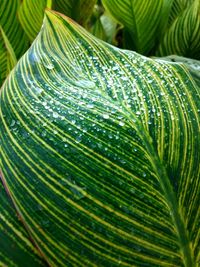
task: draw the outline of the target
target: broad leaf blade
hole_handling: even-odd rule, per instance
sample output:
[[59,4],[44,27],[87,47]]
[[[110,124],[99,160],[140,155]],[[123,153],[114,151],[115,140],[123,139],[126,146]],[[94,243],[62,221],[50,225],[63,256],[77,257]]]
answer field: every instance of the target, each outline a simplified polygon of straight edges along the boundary
[[199,141],[198,100],[199,96],[196,84],[185,68],[155,61],[141,56],[133,52],[120,50],[96,39],[69,19],[48,11],[44,27],[29,51],[20,61],[5,84],[1,93],[0,126],[2,137],[2,167],[8,188],[30,231],[32,237],[51,263],[56,266],[74,265],[79,266],[185,266],[196,266],[199,255],[199,182]]
[[195,80],[196,80],[198,86],[199,85],[200,87],[200,61],[188,58],[178,56],[174,55],[172,55],[167,57],[155,58],[155,59],[159,61],[159,60],[164,61],[176,63],[181,63],[185,65],[188,69]]

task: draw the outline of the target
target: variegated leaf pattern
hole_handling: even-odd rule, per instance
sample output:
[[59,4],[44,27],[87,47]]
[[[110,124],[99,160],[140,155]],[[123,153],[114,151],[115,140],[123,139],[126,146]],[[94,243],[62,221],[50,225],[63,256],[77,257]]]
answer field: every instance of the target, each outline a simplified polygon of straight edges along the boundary
[[181,12],[179,14],[171,25],[166,32],[159,46],[158,50],[157,55],[164,56],[174,54],[182,56],[186,56],[190,58],[200,59],[200,0],[195,0],[189,5]]
[[194,0],[173,0],[172,3],[169,19],[168,23],[169,27],[179,15],[187,8],[193,4]]
[[52,2],[48,0],[41,0],[37,1],[33,0],[23,0],[21,4],[18,12],[18,16],[21,24],[26,34],[31,42],[33,41],[39,32],[42,25],[43,20],[44,16],[44,11],[46,7],[51,8]]
[[17,14],[20,4],[20,0],[14,0],[10,1],[0,0],[0,25],[8,39],[11,45],[12,46],[17,58],[21,57],[28,47],[28,40],[18,20],[18,18]]
[[188,71],[183,65],[160,62],[142,56],[134,52],[118,49],[95,38],[71,20],[56,13],[47,11],[44,26],[28,52],[23,56],[3,86],[0,99],[1,167],[5,177],[4,183],[15,206],[20,211],[21,217],[32,239],[48,261],[50,266],[102,266],[197,267],[199,260],[200,217],[199,202],[200,198],[199,161],[200,152],[199,117],[199,88]]
[[0,87],[9,73],[10,72],[17,62],[17,60],[15,54],[11,45],[6,35],[1,27],[0,25]]
[[0,87],[9,73],[16,63],[18,58],[21,57],[28,47],[28,39],[25,34],[18,20],[17,16],[17,12],[20,4],[20,0],[6,1],[0,0]]

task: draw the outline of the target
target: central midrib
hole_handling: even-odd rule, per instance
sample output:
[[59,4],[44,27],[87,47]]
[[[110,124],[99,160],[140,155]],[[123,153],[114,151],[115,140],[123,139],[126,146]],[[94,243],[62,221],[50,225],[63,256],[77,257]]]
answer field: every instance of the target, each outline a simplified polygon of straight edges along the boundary
[[137,119],[125,108],[123,111],[125,117],[129,120],[135,121],[137,124],[138,134],[142,133],[141,137],[148,152],[151,157],[151,163],[153,168],[159,179],[161,187],[164,193],[165,198],[169,207],[172,219],[174,223],[175,229],[177,233],[180,245],[180,249],[183,257],[183,262],[185,267],[197,267],[194,261],[194,257],[190,246],[190,242],[186,228],[183,219],[181,215],[181,210],[178,204],[176,196],[170,181],[166,170],[162,163],[160,158],[154,147],[152,141],[151,143],[152,138],[151,137],[146,130],[141,124],[140,122],[137,123]]

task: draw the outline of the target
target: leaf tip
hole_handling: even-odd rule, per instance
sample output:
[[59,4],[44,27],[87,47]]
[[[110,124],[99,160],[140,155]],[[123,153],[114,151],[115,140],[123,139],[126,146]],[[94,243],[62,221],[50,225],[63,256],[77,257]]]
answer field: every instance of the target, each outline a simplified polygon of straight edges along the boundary
[[55,17],[60,19],[61,18],[71,24],[75,24],[77,25],[79,24],[74,21],[74,20],[67,16],[57,11],[47,8],[45,10],[45,14],[48,18],[52,20],[54,17],[55,19]]

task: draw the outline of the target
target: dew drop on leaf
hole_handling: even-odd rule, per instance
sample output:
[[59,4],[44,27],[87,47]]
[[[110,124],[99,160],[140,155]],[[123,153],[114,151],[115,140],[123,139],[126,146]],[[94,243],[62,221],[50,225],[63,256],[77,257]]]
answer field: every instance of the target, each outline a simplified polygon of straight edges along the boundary
[[90,103],[86,106],[90,109],[94,108],[94,104]]
[[12,120],[10,126],[11,127],[13,127],[15,124],[16,123],[15,120]]
[[43,93],[43,89],[39,87],[35,87],[34,90],[36,95],[38,96],[42,94]]
[[47,64],[43,65],[48,69],[51,70],[55,67],[54,66],[53,64]]
[[124,126],[126,124],[124,122],[120,121],[119,124],[120,126]]
[[54,118],[58,118],[59,116],[60,115],[56,112],[53,112],[53,116]]
[[109,115],[107,114],[103,114],[103,118],[105,119],[109,119]]

